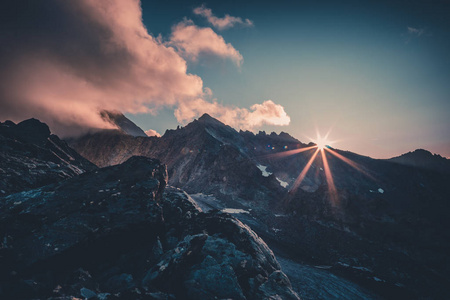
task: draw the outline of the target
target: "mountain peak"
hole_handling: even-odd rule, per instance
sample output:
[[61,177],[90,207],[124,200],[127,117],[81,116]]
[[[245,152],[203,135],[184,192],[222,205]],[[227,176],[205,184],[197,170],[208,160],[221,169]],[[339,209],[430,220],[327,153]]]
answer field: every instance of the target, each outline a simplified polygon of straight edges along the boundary
[[14,126],[8,126],[13,133],[15,137],[25,142],[34,144],[41,145],[45,144],[47,140],[51,133],[48,125],[34,118],[32,118],[23,121]]
[[99,112],[102,119],[118,127],[119,130],[129,135],[137,137],[147,137],[147,134],[138,126],[119,111],[115,110],[112,111],[108,110],[103,110]]
[[44,123],[35,118],[31,118],[23,121],[17,124],[17,129],[19,129],[25,131],[31,130],[34,132],[39,132],[48,136],[50,135],[50,130],[47,124]]
[[204,121],[202,122],[209,121],[219,121],[207,113],[205,113],[197,120],[200,121]]
[[217,125],[219,125],[226,126],[226,125],[217,119],[206,113],[204,113],[198,120],[198,122],[206,124]]
[[408,165],[422,168],[429,169],[442,172],[450,173],[450,160],[447,159],[437,154],[433,154],[429,151],[424,149],[417,149],[415,150],[390,159],[388,160],[401,164]]
[[423,149],[417,149],[409,153],[413,154],[424,155],[429,156],[433,156],[433,155],[430,151]]
[[398,157],[408,157],[418,159],[425,159],[434,157],[437,158],[441,158],[446,159],[444,158],[438,154],[433,154],[429,151],[425,149],[417,149],[401,155]]

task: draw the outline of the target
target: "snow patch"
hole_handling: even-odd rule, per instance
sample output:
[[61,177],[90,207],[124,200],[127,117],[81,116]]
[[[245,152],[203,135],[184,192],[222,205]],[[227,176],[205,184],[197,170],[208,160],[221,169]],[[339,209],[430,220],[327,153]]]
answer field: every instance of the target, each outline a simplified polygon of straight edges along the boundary
[[385,193],[383,192],[385,191],[381,188],[379,188],[375,191],[376,190],[369,190],[370,193],[377,193],[377,192],[381,194]]
[[332,266],[324,265],[318,265],[314,266],[315,268],[320,269],[326,269],[324,270],[328,269],[331,269]]
[[373,271],[367,268],[358,266],[352,266],[353,269],[360,270],[360,271],[373,273]]
[[283,230],[279,229],[273,227],[272,230],[276,233],[280,232],[281,231]]
[[267,167],[268,166],[264,166],[259,164],[257,166],[260,171],[261,171],[263,176],[266,177],[270,176],[273,173],[266,171]]
[[338,262],[337,264],[342,266],[345,267],[350,267],[350,265],[342,262]]
[[287,217],[287,215],[283,214],[274,214],[275,217]]
[[220,201],[212,195],[213,194],[208,195],[201,193],[196,193],[198,194],[193,194],[189,195],[196,203],[201,209],[202,211],[207,212],[213,209],[220,209],[223,207]]
[[385,281],[377,277],[373,277],[374,280],[378,282],[383,282]]
[[249,214],[249,212],[245,210],[241,209],[229,208],[224,208],[226,209],[222,209],[222,212],[233,214],[245,214],[243,213]]
[[276,178],[276,179],[280,184],[282,187],[287,188],[287,186],[290,185],[286,182],[282,180],[277,177]]

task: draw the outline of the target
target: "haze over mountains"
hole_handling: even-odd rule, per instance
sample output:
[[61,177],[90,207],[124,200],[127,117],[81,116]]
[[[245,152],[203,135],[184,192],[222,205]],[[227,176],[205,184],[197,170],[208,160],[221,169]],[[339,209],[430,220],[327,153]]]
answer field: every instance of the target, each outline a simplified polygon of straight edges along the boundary
[[[142,130],[120,113],[103,112],[101,116],[119,128],[94,131],[69,141],[69,146],[52,134],[45,124],[33,119],[17,124],[8,121],[0,124],[2,196],[0,200],[3,243],[0,258],[8,267],[1,275],[0,295],[19,295],[23,298],[61,296],[105,297],[109,299],[179,299],[184,295],[190,299],[222,297],[237,299],[260,299],[277,295],[283,299],[313,299],[354,298],[375,299],[422,298],[441,299],[449,296],[450,263],[447,253],[450,246],[448,196],[450,192],[448,160],[420,149],[390,160],[380,160],[336,149],[318,150],[314,144],[304,144],[286,133],[274,133],[237,131],[206,114],[186,126],[166,131],[162,137],[145,137]],[[260,236],[274,252],[277,260],[271,258],[272,252],[256,234]],[[195,253],[195,260],[190,260],[190,253]],[[326,170],[332,174],[331,184]]]

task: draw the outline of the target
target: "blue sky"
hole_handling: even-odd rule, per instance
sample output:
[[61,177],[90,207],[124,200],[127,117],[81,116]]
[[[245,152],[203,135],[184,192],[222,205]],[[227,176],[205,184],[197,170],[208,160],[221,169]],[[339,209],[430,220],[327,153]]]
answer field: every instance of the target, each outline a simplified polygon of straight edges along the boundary
[[448,1],[294,1],[210,1],[206,2],[137,0],[100,2],[96,1],[23,0],[5,2],[0,12],[0,120],[10,119],[17,122],[32,116],[48,123],[53,132],[63,137],[77,135],[93,128],[109,128],[113,126],[100,118],[99,110],[105,109],[122,111],[145,130],[152,129],[160,133],[186,123],[206,112],[237,128],[280,132],[285,131],[306,143],[316,138],[316,130],[324,135],[331,130],[328,138],[334,147],[378,158],[388,158],[422,147],[450,158],[450,5]]
[[[295,4],[283,1],[225,2],[199,2],[167,1],[162,4],[144,0],[142,4],[144,23],[149,31],[155,35],[169,36],[172,25],[187,17],[199,26],[209,26],[203,18],[192,13],[193,8],[205,4],[218,18],[228,14],[252,20],[254,27],[237,27],[215,32],[221,35],[241,53],[244,59],[243,66],[239,69],[229,61],[219,59],[189,63],[188,72],[199,75],[204,80],[204,85],[212,89],[215,98],[224,104],[245,107],[270,99],[284,107],[292,122],[287,126],[264,126],[255,130],[286,131],[305,143],[316,136],[316,127],[323,135],[331,128],[329,139],[337,141],[333,146],[378,158],[385,158],[422,147],[450,158],[450,41],[449,6],[442,2],[422,2],[407,1],[394,3],[378,1],[364,4],[359,1],[345,1],[338,4],[333,1],[300,1]],[[167,128],[174,128],[177,124],[172,111],[168,109],[154,117],[129,115],[142,127],[155,129],[162,133]]]

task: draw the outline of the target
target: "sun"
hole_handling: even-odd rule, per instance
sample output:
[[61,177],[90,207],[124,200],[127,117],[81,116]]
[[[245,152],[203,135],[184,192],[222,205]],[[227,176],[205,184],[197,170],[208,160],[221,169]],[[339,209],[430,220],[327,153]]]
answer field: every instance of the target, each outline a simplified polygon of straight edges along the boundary
[[320,136],[314,141],[316,145],[319,150],[323,150],[325,148],[329,145],[329,141],[327,139],[323,138],[321,138]]

